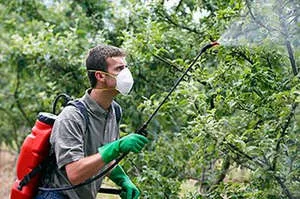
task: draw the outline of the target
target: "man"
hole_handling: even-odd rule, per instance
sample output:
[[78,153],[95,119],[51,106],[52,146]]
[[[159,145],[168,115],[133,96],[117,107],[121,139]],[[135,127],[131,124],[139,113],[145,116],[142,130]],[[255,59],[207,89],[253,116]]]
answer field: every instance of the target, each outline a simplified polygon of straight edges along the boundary
[[[124,95],[128,94],[133,84],[133,80],[129,69],[126,67],[125,54],[121,49],[111,46],[99,45],[89,51],[86,61],[86,65],[91,86],[80,100],[84,105],[86,109],[88,121],[76,106],[69,106],[65,107],[56,120],[54,124],[50,139],[51,146],[54,151],[56,160],[57,168],[52,170],[44,178],[43,185],[50,187],[63,187],[67,185],[75,185],[81,183],[94,176],[106,165],[111,163],[123,153],[133,152],[138,153],[148,141],[146,137],[136,134],[131,134],[119,139],[119,125],[116,118],[116,106],[120,111],[120,106],[113,99],[119,92]],[[60,198],[83,199],[95,199],[102,182],[102,178],[87,185],[67,191],[59,192],[43,192],[38,194],[37,198]],[[121,198],[136,199],[140,194],[139,190],[131,181],[119,164],[109,173],[109,178],[122,188]]]

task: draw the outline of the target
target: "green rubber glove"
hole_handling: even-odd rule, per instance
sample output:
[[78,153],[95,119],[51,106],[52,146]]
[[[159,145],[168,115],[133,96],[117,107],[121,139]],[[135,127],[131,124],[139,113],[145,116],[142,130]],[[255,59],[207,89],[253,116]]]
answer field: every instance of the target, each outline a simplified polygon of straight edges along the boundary
[[114,182],[121,187],[122,187],[122,191],[120,195],[121,198],[124,199],[136,199],[139,197],[140,193],[140,192],[136,186],[132,183],[130,179],[126,174],[122,168],[121,166],[117,165],[111,172],[109,178]]
[[145,145],[147,142],[148,144],[148,139],[144,136],[137,134],[130,134],[120,139],[107,144],[99,148],[98,149],[103,161],[107,164],[118,157],[123,153],[135,152],[136,153],[140,152]]

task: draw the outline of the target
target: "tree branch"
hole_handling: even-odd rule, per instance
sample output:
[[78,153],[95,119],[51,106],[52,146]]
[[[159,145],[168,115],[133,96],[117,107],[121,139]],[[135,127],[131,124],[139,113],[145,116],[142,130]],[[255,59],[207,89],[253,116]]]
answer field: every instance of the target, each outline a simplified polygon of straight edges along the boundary
[[252,60],[248,57],[247,57],[245,53],[238,51],[234,51],[236,50],[232,51],[234,54],[235,55],[237,55],[243,58],[247,61],[252,65],[254,65],[254,61]]
[[154,54],[153,55],[154,57],[163,62],[169,65],[179,72],[182,72],[183,74],[184,71],[180,69],[178,65],[173,63],[167,59],[164,58],[158,55]]
[[182,4],[183,0],[180,0],[177,6],[176,7],[175,11],[177,12]]
[[245,0],[247,8],[248,8],[251,18],[259,25],[269,31],[269,32],[274,31],[278,31],[277,29],[270,27],[266,26],[264,23],[257,19],[252,11],[249,0]]
[[16,137],[17,133],[16,134],[17,131],[17,127],[15,121],[14,123],[14,118],[11,113],[12,112],[8,111],[5,109],[1,107],[0,106],[0,111],[1,111],[8,115],[8,116],[12,123],[13,128],[15,133],[14,133]]
[[294,198],[289,190],[284,183],[280,178],[281,177],[279,177],[275,175],[276,176],[274,176],[276,180],[279,184],[289,199],[293,199]]
[[230,146],[230,150],[231,149],[239,154],[243,156],[247,159],[257,164],[261,167],[264,168],[266,165],[257,159],[253,157],[252,157],[244,152],[234,145],[229,142],[228,142],[225,140],[228,146]]
[[29,118],[25,112],[22,105],[21,105],[19,97],[19,92],[20,80],[21,76],[20,78],[20,73],[19,69],[20,65],[18,62],[17,67],[17,77],[16,82],[17,80],[16,87],[14,92],[14,96],[17,107],[18,108],[25,119],[29,127],[31,124],[31,122]]
[[279,150],[280,150],[280,145],[283,140],[284,136],[286,135],[286,131],[288,127],[289,126],[293,116],[295,115],[295,112],[297,105],[296,103],[293,103],[292,106],[290,113],[286,119],[285,121],[286,121],[284,125],[283,125],[281,129],[282,129],[280,133],[280,137],[279,137],[277,142],[276,145],[275,150],[276,154],[273,161],[271,168],[271,170],[275,171],[276,169],[277,162]]
[[[12,115],[11,111],[9,111],[1,107],[0,106],[0,111],[1,111],[8,115],[9,120],[13,128],[13,131],[12,136],[17,145],[17,148],[20,149],[19,143],[17,141],[18,136],[17,131],[17,126],[15,120],[14,122],[14,117]],[[0,141],[0,145],[2,144]],[[1,152],[1,148],[0,150]]]
[[256,115],[261,118],[263,118],[263,116],[256,112],[244,106],[238,102],[237,103],[240,108],[240,110],[243,110]]
[[206,181],[206,177],[205,173],[206,175],[206,170],[205,166],[202,166],[202,170],[200,184],[199,190],[202,192],[206,192],[207,191],[207,187],[203,184],[206,184],[204,182]]
[[170,24],[175,25],[173,26],[178,27],[182,29],[188,30],[190,32],[198,34],[202,34],[204,33],[200,32],[194,28],[191,28],[187,26],[185,26],[181,24],[177,23],[173,20],[171,18],[168,14],[165,13],[163,14],[160,12],[157,13],[162,17],[164,21],[168,22]]
[[[243,156],[247,159],[252,161],[260,166],[260,167],[264,168],[266,168],[264,167],[269,165],[266,165],[260,162],[254,158],[245,153],[239,149],[235,146],[228,142],[227,141],[227,145],[229,145],[231,149],[232,149],[237,152],[241,155]],[[280,177],[274,174],[272,174],[283,190],[285,194],[286,194],[289,199],[293,199],[293,196],[291,194],[289,190],[284,183],[280,178]],[[270,167],[267,169],[271,171],[272,171]]]
[[214,185],[217,185],[221,183],[224,179],[225,178],[230,166],[230,156],[228,155],[226,155],[222,164],[221,172],[219,176],[217,177],[215,182]]
[[252,171],[255,171],[255,168],[251,167],[250,165],[246,165],[245,162],[243,162],[237,158],[233,157],[231,157],[234,162],[235,162],[241,166],[247,168]]
[[298,73],[298,70],[295,60],[293,51],[290,41],[286,39],[286,46],[288,51],[289,57],[289,58],[293,72],[293,73],[296,77]]
[[[278,11],[279,14],[279,18],[282,31],[281,32],[284,37],[285,41],[285,44],[288,52],[289,58],[291,64],[292,70],[294,75],[297,76],[298,72],[298,70],[294,56],[293,50],[290,42],[289,39],[290,36],[289,35],[288,24],[286,22],[286,16],[283,15],[283,7],[281,7]],[[281,3],[283,3],[282,1]]]

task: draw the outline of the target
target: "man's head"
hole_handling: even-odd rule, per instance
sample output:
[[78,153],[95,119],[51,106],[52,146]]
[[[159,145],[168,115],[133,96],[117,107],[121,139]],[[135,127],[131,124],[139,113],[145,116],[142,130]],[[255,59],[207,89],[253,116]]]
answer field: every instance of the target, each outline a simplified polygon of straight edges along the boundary
[[[113,46],[105,45],[98,45],[90,50],[86,59],[86,67],[88,71],[101,71],[105,72],[110,73],[113,75],[117,75],[122,69],[126,67],[125,56],[126,56],[125,52],[121,49]],[[97,84],[97,76],[96,72],[88,72],[88,75],[90,82],[92,88],[95,88]]]

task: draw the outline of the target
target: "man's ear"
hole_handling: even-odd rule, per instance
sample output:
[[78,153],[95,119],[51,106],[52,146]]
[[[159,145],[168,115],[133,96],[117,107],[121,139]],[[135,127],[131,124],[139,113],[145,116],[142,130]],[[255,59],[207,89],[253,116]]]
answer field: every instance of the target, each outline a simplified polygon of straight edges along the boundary
[[96,77],[97,81],[104,82],[105,80],[105,75],[102,73],[98,71],[95,72],[95,79]]

